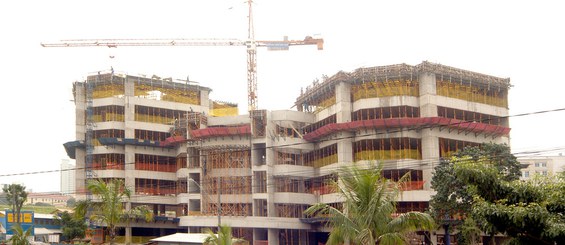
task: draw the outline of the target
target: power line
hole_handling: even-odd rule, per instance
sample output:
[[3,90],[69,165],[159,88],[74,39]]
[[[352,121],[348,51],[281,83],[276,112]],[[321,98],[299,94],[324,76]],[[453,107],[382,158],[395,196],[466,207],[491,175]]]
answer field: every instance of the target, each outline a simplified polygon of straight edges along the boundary
[[[326,141],[333,141],[358,137],[373,136],[398,132],[417,130],[436,127],[437,126],[420,126],[422,127],[410,128],[405,129],[401,128],[393,131],[389,130],[385,132],[378,132],[361,135],[348,136],[322,140],[315,143],[320,143]],[[93,169],[89,167],[78,167],[74,168],[54,170],[46,170],[20,173],[0,174],[0,177],[8,177],[28,175],[52,173],[76,170],[80,170]],[[421,159],[417,160],[403,160],[403,167],[419,167],[423,171],[422,165],[430,165],[431,169],[434,163],[439,163],[439,159]],[[565,111],[565,108],[556,108],[558,109],[545,110],[506,116],[500,118],[520,117],[524,116],[535,115],[553,112]],[[286,147],[307,144],[313,144],[309,142],[298,142],[295,143],[283,145],[260,147],[252,148],[256,150]],[[539,154],[545,152],[539,150],[537,151],[529,151],[514,153],[515,155],[524,154]],[[565,147],[561,148],[555,148],[551,150],[546,150],[546,152],[554,151],[560,149],[565,149]],[[466,123],[468,121],[464,121],[453,124],[447,126],[456,126],[456,124]],[[231,152],[244,151],[249,151],[247,150],[234,150]],[[135,163],[124,163],[124,167],[127,164],[136,164]],[[333,171],[329,167],[324,170]],[[208,156],[199,154],[197,157]],[[293,174],[289,172],[288,174]]]
[[[233,184],[228,188],[222,188],[222,191],[237,192],[238,190],[249,189],[250,193],[231,193],[233,194],[246,195],[250,195],[257,192],[253,192],[253,188],[265,187],[265,191],[267,187],[276,187],[277,185],[276,181],[266,184],[246,185],[239,182],[231,182],[236,184]],[[149,195],[135,194],[131,197],[142,197],[144,201],[158,200],[163,198],[161,197],[167,195]],[[164,184],[158,185],[142,186],[145,188],[177,188],[176,182],[172,184]],[[200,189],[205,189],[204,185],[207,185],[214,182],[215,177],[209,178],[204,178],[199,181]],[[308,171],[289,171],[284,173],[284,175],[278,175],[275,179],[278,177],[293,177],[293,173],[297,175],[303,173],[310,172]],[[202,193],[202,190],[196,194],[201,194],[202,198],[205,195],[209,197],[217,194],[217,192],[213,192],[208,194]],[[330,172],[334,173],[342,167],[333,166],[329,168]],[[411,170],[419,170],[434,169],[433,164],[429,165],[422,169],[408,169]],[[499,156],[495,155],[490,155],[483,159],[488,160],[496,159]],[[460,163],[471,162],[475,160],[471,159],[465,159],[458,162]],[[244,178],[254,178],[254,175],[248,175],[246,176],[238,176]],[[438,159],[430,162],[435,162],[439,163],[442,159]],[[386,170],[386,163],[383,163],[383,169]],[[85,194],[82,192],[76,192],[73,194]],[[172,183],[176,181],[170,180],[165,180]],[[224,176],[224,178],[230,177],[232,176]],[[186,194],[190,194],[188,191]],[[229,192],[224,194],[230,194]],[[296,192],[299,193],[304,193],[302,192]]]

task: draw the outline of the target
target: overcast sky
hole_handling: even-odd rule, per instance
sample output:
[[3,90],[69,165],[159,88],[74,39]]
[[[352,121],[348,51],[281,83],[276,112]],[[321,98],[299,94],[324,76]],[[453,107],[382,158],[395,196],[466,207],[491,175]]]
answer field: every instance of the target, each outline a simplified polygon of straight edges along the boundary
[[[72,101],[72,84],[99,70],[108,70],[112,65],[116,71],[134,75],[143,74],[194,80],[214,90],[210,98],[238,103],[245,114],[247,102],[246,53],[245,47],[120,47],[116,49],[102,48],[42,48],[39,43],[70,39],[113,38],[234,38],[244,40],[247,36],[247,7],[243,0],[99,1],[20,1],[0,1],[0,53],[2,88],[0,92],[2,139],[0,143],[0,175],[59,169],[61,159],[68,158],[61,144],[75,139],[74,105]],[[257,0],[254,6],[255,31],[257,40],[279,40],[285,35],[292,39],[302,39],[308,35],[319,35],[325,39],[324,51],[319,51],[313,46],[293,47],[288,51],[258,50],[258,104],[260,109],[290,109],[301,89],[324,74],[330,76],[341,70],[351,71],[357,68],[402,63],[416,65],[425,60],[496,76],[511,78],[510,115],[564,108],[565,82],[562,75],[565,53],[563,33],[565,18],[559,1],[392,1]],[[510,118],[512,152],[537,151],[557,155],[565,146],[562,126],[565,112],[550,112],[536,115]],[[35,191],[59,191],[59,173],[0,177],[0,183],[19,181]]]

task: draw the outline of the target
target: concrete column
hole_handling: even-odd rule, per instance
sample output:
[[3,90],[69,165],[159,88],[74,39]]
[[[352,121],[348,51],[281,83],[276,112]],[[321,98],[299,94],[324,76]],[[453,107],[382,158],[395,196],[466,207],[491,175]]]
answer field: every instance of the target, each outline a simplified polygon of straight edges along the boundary
[[[200,105],[204,107],[209,109],[210,105],[209,95],[209,91],[207,90],[200,90]],[[207,115],[209,114],[208,111],[206,111]]]
[[[131,103],[130,104],[131,98],[134,98],[134,81],[130,79],[126,79],[124,88],[125,90],[124,92],[126,96],[124,96],[124,112],[125,124],[124,122],[125,128],[124,127],[125,133],[125,138],[135,138],[135,130],[136,129],[131,126],[131,122],[135,122],[135,105]],[[126,163],[130,163],[128,162],[126,161]]]
[[[351,85],[347,83],[339,83],[336,87],[336,119],[337,123],[351,122],[352,105],[351,98]],[[338,152],[338,163],[353,163],[352,150],[352,145],[354,133],[342,132],[336,136],[342,139],[337,142]]]
[[419,93],[420,115],[422,117],[437,117],[436,87],[436,78],[435,74],[431,73],[424,73],[419,75]]
[[[129,221],[127,221],[127,227],[125,229],[125,243],[127,244],[131,244],[132,238],[132,229],[130,225]],[[125,207],[127,211],[131,210],[131,202],[128,201],[126,204],[126,207]]]
[[[79,149],[75,150],[76,157],[75,155],[76,160],[75,185],[75,190],[80,191],[84,191],[86,188],[85,182],[86,180],[85,163],[86,153],[84,149]],[[82,193],[77,193],[77,199],[86,199],[86,195],[85,194],[81,192]]]
[[277,229],[268,229],[268,244],[273,244],[278,245],[279,243],[279,230]]
[[130,190],[134,195],[136,191],[135,186],[135,178],[134,174],[135,168],[135,146],[129,145],[124,146],[125,152],[125,184]]
[[267,169],[266,174],[267,196],[267,216],[270,217],[276,217],[275,202],[274,203],[275,197],[275,181],[273,173],[274,173],[274,151],[272,148],[268,148],[267,150],[266,148],[266,161]]
[[[425,182],[424,187],[425,190],[429,190],[431,186],[431,181],[433,173],[433,169],[437,164],[439,160],[439,141],[435,131],[426,128],[421,130],[422,160],[425,164],[421,165],[423,172],[423,178]],[[438,115],[437,111],[436,90],[436,76],[432,73],[424,73],[419,75],[419,91],[420,117],[437,117]]]
[[339,83],[336,87],[336,92],[335,90],[336,98],[336,120],[338,123],[345,122],[350,122],[351,120],[352,105],[351,98],[351,85],[347,83]]
[[[267,197],[267,217],[276,217],[275,202],[274,203],[275,197],[275,182],[274,178],[275,154],[275,149],[272,147],[273,143],[270,137],[266,137],[266,141],[265,146],[266,146],[265,153],[265,159],[267,168],[266,173]],[[273,124],[267,123],[267,131],[270,132],[274,128]],[[267,116],[270,117],[270,113],[268,113]]]
[[354,133],[346,132],[340,132],[337,137],[341,138],[340,139],[337,143],[337,147],[338,161],[340,163],[353,163],[354,159],[353,158],[353,151],[352,147],[354,139]]
[[135,95],[135,80],[137,79],[131,79],[128,75],[125,80],[124,89],[124,95],[127,97],[134,97]]
[[439,139],[432,130],[428,129],[423,129],[421,132],[422,161],[426,164],[422,164],[421,166],[423,170],[424,190],[431,190],[431,181],[433,174],[433,170],[439,163]]
[[[76,127],[75,138],[78,140],[85,140],[86,126],[86,120],[85,122],[86,114],[86,96],[85,83],[75,83],[75,109],[76,117],[75,115]],[[86,176],[85,167],[86,153],[85,149],[76,148],[75,151],[76,166],[75,179],[75,190],[83,191],[86,187],[85,184]],[[86,195],[81,194],[80,198],[85,200]]]
[[86,90],[85,88],[86,84],[82,83],[75,83],[75,112],[76,132],[76,136],[75,136],[77,140],[85,140],[86,122]]

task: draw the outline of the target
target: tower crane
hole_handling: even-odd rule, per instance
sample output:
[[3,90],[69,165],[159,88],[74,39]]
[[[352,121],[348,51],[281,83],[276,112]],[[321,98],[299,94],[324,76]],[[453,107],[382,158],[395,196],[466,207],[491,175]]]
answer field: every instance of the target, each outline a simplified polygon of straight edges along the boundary
[[251,111],[258,109],[257,76],[257,47],[267,47],[268,50],[288,50],[289,46],[304,45],[316,45],[318,50],[323,50],[323,39],[308,36],[301,40],[290,40],[286,37],[282,40],[255,40],[252,6],[253,0],[247,0],[248,10],[248,36],[246,40],[232,39],[82,39],[62,40],[58,42],[50,43],[41,43],[41,47],[106,47],[113,48],[121,46],[245,46],[247,50],[247,81],[248,103],[248,110]]

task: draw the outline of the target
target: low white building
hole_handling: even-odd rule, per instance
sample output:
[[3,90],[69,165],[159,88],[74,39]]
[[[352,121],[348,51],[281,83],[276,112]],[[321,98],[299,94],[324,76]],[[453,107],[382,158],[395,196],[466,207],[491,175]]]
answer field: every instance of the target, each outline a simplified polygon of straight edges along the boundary
[[522,174],[521,179],[526,180],[531,178],[536,175],[549,176],[553,175],[556,173],[563,172],[565,169],[565,156],[560,155],[558,156],[542,156],[522,157],[518,158],[519,162],[526,167],[521,170]]

